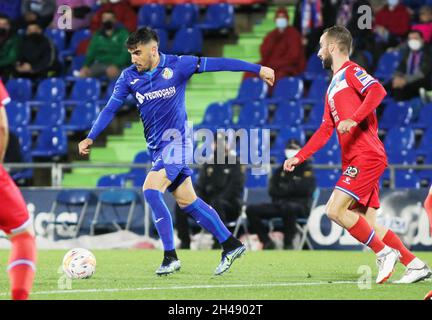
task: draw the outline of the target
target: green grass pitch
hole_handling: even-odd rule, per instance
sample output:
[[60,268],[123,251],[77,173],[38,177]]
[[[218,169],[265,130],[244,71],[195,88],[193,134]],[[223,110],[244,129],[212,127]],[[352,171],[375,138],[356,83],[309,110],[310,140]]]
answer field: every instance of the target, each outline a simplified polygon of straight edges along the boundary
[[[36,277],[31,299],[163,299],[171,300],[184,299],[256,299],[260,300],[273,299],[409,299],[422,299],[426,293],[432,289],[432,281],[425,281],[410,285],[400,285],[388,283],[383,285],[375,285],[376,270],[374,255],[369,252],[325,251],[262,251],[248,252],[234,263],[230,271],[221,276],[214,276],[213,272],[220,260],[220,250],[199,251],[179,250],[178,254],[182,262],[182,270],[174,275],[158,277],[153,273],[161,261],[162,252],[157,250],[93,250],[97,260],[96,274],[90,279],[67,281],[59,270],[65,250],[39,251]],[[367,270],[368,265],[372,271],[372,285],[370,289],[359,289],[358,280],[360,276],[359,270]],[[0,278],[0,299],[9,299],[7,276],[5,272]],[[0,269],[5,270],[8,257],[8,250],[0,250]],[[432,262],[432,252],[422,252],[417,255],[428,263]],[[405,268],[399,264],[391,280],[398,280]]]

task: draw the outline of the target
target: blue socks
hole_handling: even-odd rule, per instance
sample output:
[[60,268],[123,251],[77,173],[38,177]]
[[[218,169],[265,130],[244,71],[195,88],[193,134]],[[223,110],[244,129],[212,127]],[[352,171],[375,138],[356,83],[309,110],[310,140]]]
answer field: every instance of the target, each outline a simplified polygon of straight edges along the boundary
[[162,193],[160,191],[151,189],[144,190],[144,196],[150,206],[152,210],[152,214],[153,222],[158,232],[159,236],[163,243],[164,250],[167,251],[175,250],[172,218],[170,212],[165,203],[162,197]]
[[231,235],[231,233],[226,227],[221,220],[219,216],[215,210],[201,199],[197,198],[193,203],[183,209],[183,211],[191,215],[198,224],[209,232],[216,237],[219,243],[226,241]]

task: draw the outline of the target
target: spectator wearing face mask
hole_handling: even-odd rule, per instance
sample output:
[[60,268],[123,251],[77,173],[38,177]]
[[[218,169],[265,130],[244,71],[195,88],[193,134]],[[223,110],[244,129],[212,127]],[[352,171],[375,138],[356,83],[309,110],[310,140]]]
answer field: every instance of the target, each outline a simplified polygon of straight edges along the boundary
[[38,23],[43,29],[47,27],[50,23],[56,10],[56,0],[22,0],[21,6],[21,10],[24,20],[24,25],[28,25],[30,23]]
[[432,39],[432,6],[424,6],[420,8],[419,15],[419,23],[414,25],[412,28],[414,30],[418,30],[422,32],[425,42],[430,43],[431,43]]
[[103,19],[103,14],[108,11],[113,12],[117,18],[117,21],[123,25],[129,32],[135,31],[137,27],[137,17],[136,13],[132,7],[127,0],[108,0],[97,10],[92,19],[90,27],[91,31],[94,32],[102,27]]
[[[268,66],[275,70],[275,80],[277,81],[284,77],[298,75],[304,71],[306,64],[306,57],[301,35],[296,28],[288,25],[289,19],[288,13],[286,9],[282,7],[276,11],[275,18],[275,22],[276,28],[268,34],[266,36],[260,47],[261,60],[259,64]],[[246,73],[245,78],[256,76],[257,75]]]
[[55,71],[57,66],[56,61],[56,50],[54,46],[48,38],[44,36],[42,27],[35,22],[29,24],[26,30],[26,34],[22,39],[20,47],[19,46],[17,61],[15,67],[15,77],[25,77],[35,79],[47,77],[49,71]]
[[20,44],[20,40],[18,36],[14,33],[11,27],[11,22],[9,18],[5,15],[0,14],[0,74],[4,80],[10,76],[14,70]]
[[118,24],[114,12],[108,11],[103,13],[102,20],[102,28],[94,34],[91,38],[83,68],[80,71],[80,77],[101,77],[105,76],[112,80],[118,77],[122,69],[130,63],[130,56],[125,46],[125,43],[130,33],[125,28]]
[[[91,15],[92,7],[96,4],[96,0],[56,0],[57,8],[66,5],[72,9],[72,14],[71,29],[65,31],[72,31],[81,29],[86,28],[90,26],[91,19],[92,13]],[[61,12],[56,11],[51,25],[53,29],[54,28],[60,28],[59,21],[63,21],[62,20]]]
[[401,62],[394,75],[391,81],[387,86],[395,100],[401,101],[410,99],[419,95],[419,89],[424,88],[427,90],[431,89],[432,57],[432,53],[430,47],[425,43],[421,32],[417,30],[411,30],[408,35],[408,39]]
[[[300,165],[292,172],[285,172],[282,165],[276,169],[271,178],[268,192],[273,202],[247,206],[246,212],[250,226],[250,231],[258,234],[259,240],[264,244],[263,249],[274,249],[275,245],[269,236],[267,227],[262,221],[274,218],[282,218],[283,224],[282,231],[284,235],[284,249],[290,249],[293,247],[292,242],[296,232],[296,218],[305,218],[309,216],[312,195],[316,187],[316,184],[310,164],[306,161]],[[299,144],[295,141],[288,141],[285,151],[286,158],[290,158],[296,155],[300,148]]]

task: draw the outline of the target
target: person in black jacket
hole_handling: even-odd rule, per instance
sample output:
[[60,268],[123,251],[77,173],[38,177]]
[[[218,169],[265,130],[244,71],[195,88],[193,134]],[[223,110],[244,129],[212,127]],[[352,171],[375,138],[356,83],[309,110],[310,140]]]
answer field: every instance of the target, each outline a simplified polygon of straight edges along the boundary
[[[262,220],[266,220],[279,217],[283,219],[284,249],[292,249],[292,242],[296,232],[296,219],[301,217],[306,218],[309,214],[312,195],[316,186],[315,179],[309,162],[304,162],[292,172],[285,172],[282,166],[278,167],[270,179],[269,194],[272,198],[272,202],[248,206],[246,212],[250,226],[251,232],[257,233],[260,240],[264,245],[264,249],[275,249],[275,244],[269,237],[267,228]],[[289,141],[285,151],[287,157],[292,157],[301,149],[297,142]]]
[[19,50],[15,70],[15,77],[23,77],[35,79],[47,77],[48,72],[54,68],[56,64],[56,49],[49,39],[44,35],[41,26],[36,23],[32,23],[27,26],[26,34],[23,38]]
[[[214,148],[213,158],[208,161],[200,168],[198,181],[195,187],[198,195],[201,198],[216,210],[224,223],[235,221],[240,214],[243,189],[244,187],[244,174],[241,166],[237,160],[235,164],[228,164],[228,148],[225,143],[225,159],[223,164],[217,164],[216,158],[217,151],[216,144]],[[181,244],[181,249],[186,249],[190,248],[190,238],[188,216],[177,205],[175,210],[176,218],[176,227]],[[217,240],[214,244],[217,245]]]

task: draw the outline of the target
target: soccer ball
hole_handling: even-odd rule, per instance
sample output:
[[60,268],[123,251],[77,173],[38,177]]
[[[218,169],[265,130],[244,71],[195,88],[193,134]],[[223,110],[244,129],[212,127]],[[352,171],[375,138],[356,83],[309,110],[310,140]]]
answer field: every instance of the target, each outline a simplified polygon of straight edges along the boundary
[[82,248],[74,248],[67,252],[64,257],[62,266],[63,268],[63,272],[71,279],[84,279],[89,278],[95,273],[96,265],[96,259],[92,252],[86,249]]

